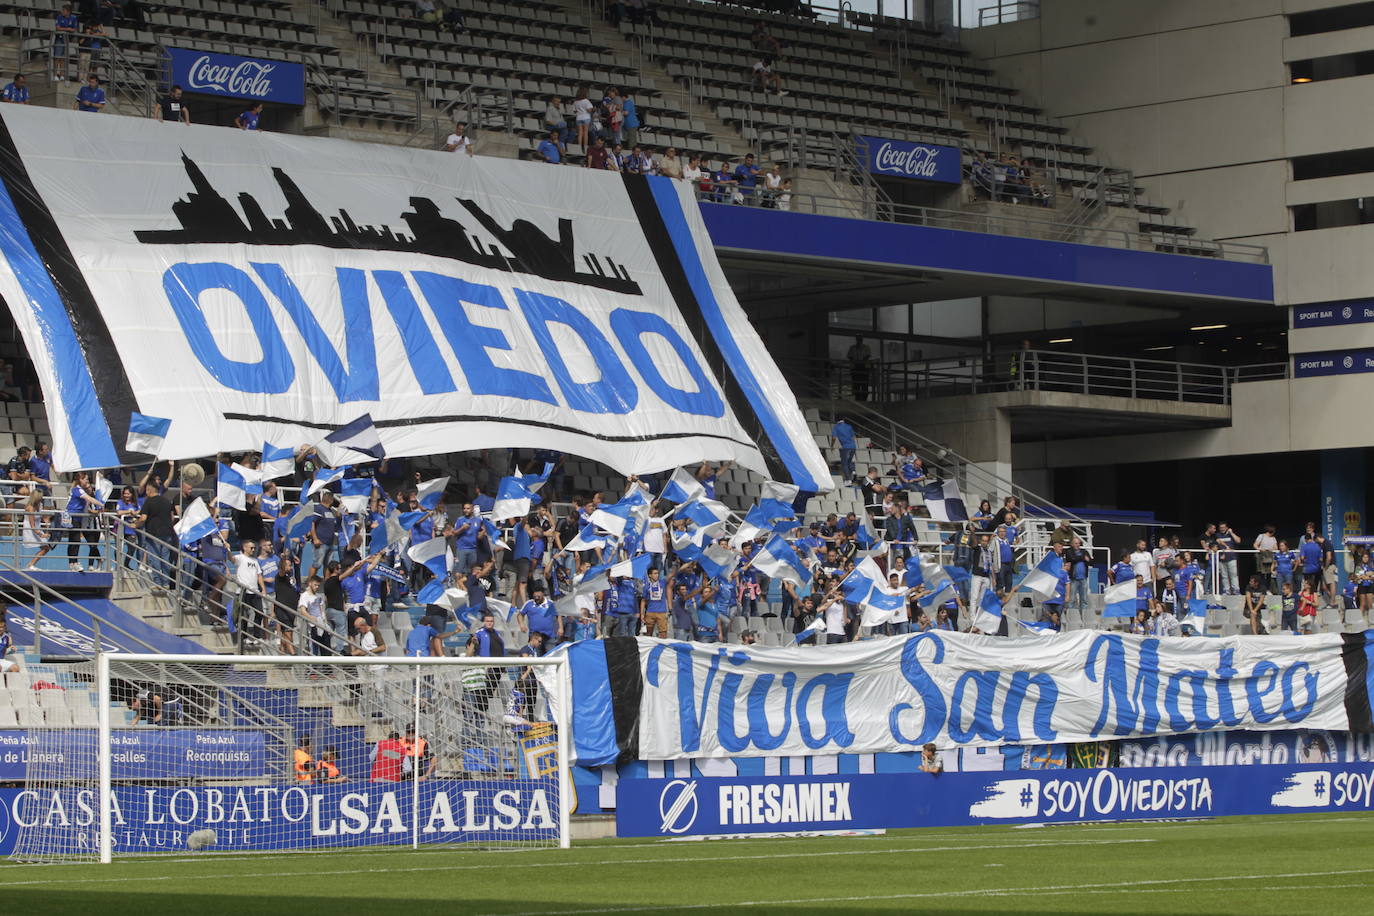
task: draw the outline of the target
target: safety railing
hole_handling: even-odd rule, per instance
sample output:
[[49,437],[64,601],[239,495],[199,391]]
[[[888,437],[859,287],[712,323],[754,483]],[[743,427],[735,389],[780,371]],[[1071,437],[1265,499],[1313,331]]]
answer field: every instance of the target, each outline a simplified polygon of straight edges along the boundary
[[[977,27],[983,27],[1010,23],[1040,17],[1040,4],[1034,0],[997,0],[992,4],[977,8]],[[970,24],[960,21],[961,27],[967,28]]]
[[[1060,220],[975,211],[949,210],[885,201],[880,205],[860,194],[844,197],[792,191],[779,208],[793,212],[841,216],[989,234],[1074,242],[1113,248],[1151,251],[1163,249],[1182,256],[1204,257],[1255,263],[1268,263],[1268,250],[1262,246],[1226,241],[1203,240],[1190,235],[1167,233],[1143,233],[1107,226],[1071,226]],[[762,198],[751,195],[735,201],[732,194],[734,183],[703,179],[695,190],[699,201],[713,203],[754,203]],[[780,156],[800,168],[809,167],[804,160],[793,160]]]
[[1225,366],[1040,350],[1022,350],[991,357],[969,356],[910,362],[872,362],[861,368],[840,360],[779,359],[779,366],[799,393],[836,398],[858,397],[877,402],[894,402],[940,397],[1015,391],[1054,391],[1094,396],[1122,397],[1188,403],[1231,404],[1233,388],[1237,383],[1287,378],[1289,366],[1286,362]]
[[57,30],[47,25],[30,24],[19,27],[19,69],[29,72],[42,71],[49,83],[69,82],[74,87],[84,84],[87,74],[94,73],[101,78],[108,102],[126,112],[150,117],[157,102],[157,88],[154,76],[158,70],[159,53],[132,47],[105,35],[91,36]]

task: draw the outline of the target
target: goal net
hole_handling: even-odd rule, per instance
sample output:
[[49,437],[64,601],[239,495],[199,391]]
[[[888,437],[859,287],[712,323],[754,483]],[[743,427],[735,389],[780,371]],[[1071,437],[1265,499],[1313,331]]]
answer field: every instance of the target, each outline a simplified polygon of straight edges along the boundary
[[89,678],[96,697],[96,725],[30,729],[24,794],[16,809],[16,859],[23,861],[106,861],[121,856],[327,850],[364,846],[466,844],[498,848],[568,846],[571,793],[565,715],[566,658],[383,658],[103,655],[75,676]]

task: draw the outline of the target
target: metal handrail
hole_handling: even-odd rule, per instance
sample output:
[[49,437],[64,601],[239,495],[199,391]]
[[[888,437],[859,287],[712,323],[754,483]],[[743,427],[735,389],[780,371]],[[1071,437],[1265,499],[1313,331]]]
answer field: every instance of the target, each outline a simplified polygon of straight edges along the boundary
[[[184,597],[189,585],[182,577],[188,566],[202,582],[207,581],[210,574],[223,574],[226,580],[222,594],[229,594],[231,585],[238,589],[231,576],[211,567],[198,558],[183,551],[175,544],[169,564],[174,564],[172,574],[173,584],[166,592],[178,603],[178,610],[183,618],[196,616],[194,605]],[[112,533],[115,554],[121,562],[126,555],[135,556],[138,565],[134,570],[120,563],[116,568],[116,574],[131,574],[139,578],[148,590],[159,586],[150,574],[150,554],[147,547],[124,535],[123,524],[117,524]],[[274,619],[276,612],[285,611],[295,620],[298,633],[303,626],[321,629],[330,637],[330,646],[342,644],[350,648],[359,648],[357,642],[332,628],[327,620],[322,628],[295,608],[277,601],[272,595],[264,594],[260,596],[262,604],[262,616],[267,620]],[[275,641],[264,638],[259,645],[259,654],[282,655]],[[222,619],[227,619],[230,608],[227,602],[214,602],[202,593],[205,602],[217,611]]]
[[[1025,350],[988,357],[974,355],[915,361],[875,362],[868,367],[869,400],[891,402],[937,397],[1028,390],[1153,399],[1185,403],[1230,404],[1232,387],[1239,382],[1287,378],[1289,368],[1286,362],[1227,366],[1040,350]],[[851,397],[854,387],[851,367],[842,360],[779,358],[779,365],[790,382],[804,393],[837,398]]]
[[1040,4],[1034,0],[997,0],[996,4],[982,7],[978,11],[978,27],[1005,24],[1040,17]]

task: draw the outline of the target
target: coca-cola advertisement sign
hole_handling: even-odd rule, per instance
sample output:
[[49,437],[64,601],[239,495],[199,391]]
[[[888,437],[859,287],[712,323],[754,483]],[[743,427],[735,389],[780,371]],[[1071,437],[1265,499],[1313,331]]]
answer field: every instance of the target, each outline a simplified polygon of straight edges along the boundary
[[301,63],[238,56],[175,48],[169,50],[171,83],[181,86],[185,92],[238,98],[247,100],[292,105],[304,105],[304,69]]
[[961,158],[959,149],[946,146],[864,136],[858,139],[858,153],[865,159],[869,172],[876,175],[935,182],[956,183],[961,182]]

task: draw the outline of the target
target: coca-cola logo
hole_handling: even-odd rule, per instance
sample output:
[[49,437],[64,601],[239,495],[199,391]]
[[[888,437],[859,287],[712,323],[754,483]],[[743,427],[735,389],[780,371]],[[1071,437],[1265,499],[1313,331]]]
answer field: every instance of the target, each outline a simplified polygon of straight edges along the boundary
[[939,178],[941,147],[914,145],[903,147],[896,146],[890,141],[884,141],[873,154],[873,170],[917,178]]
[[202,55],[193,62],[188,71],[186,83],[191,90],[211,90],[221,93],[250,98],[268,98],[272,92],[271,75],[277,65],[265,61],[246,59],[234,64],[216,63],[210,55]]

